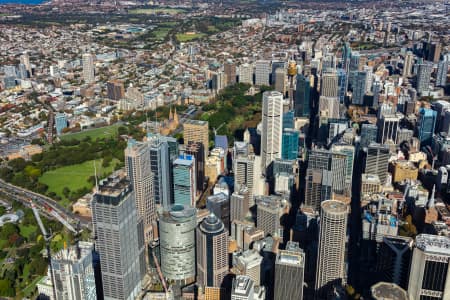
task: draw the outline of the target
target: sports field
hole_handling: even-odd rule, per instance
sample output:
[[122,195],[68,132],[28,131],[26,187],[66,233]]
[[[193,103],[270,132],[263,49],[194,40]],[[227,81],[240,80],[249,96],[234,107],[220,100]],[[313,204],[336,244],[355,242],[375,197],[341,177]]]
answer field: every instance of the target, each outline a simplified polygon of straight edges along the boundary
[[92,140],[96,140],[98,138],[105,138],[115,136],[117,136],[119,124],[114,124],[109,126],[91,129],[84,130],[80,132],[74,133],[70,133],[59,136],[61,140],[71,140],[69,139],[83,140],[86,136],[90,136]]

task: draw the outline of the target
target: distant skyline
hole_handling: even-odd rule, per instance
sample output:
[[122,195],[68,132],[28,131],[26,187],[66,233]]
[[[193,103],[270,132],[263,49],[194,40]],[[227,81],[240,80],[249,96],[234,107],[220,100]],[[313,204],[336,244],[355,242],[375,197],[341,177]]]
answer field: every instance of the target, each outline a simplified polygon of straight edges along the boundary
[[41,4],[47,1],[43,0],[0,0],[0,5],[5,4],[19,4],[32,5],[36,5]]

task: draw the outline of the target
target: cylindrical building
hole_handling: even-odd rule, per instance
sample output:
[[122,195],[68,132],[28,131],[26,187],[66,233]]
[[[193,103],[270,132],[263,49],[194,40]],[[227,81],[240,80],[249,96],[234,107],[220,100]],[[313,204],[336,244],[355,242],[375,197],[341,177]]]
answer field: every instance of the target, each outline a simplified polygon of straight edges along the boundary
[[212,213],[201,222],[197,229],[197,283],[201,286],[216,287],[220,287],[224,278],[228,272],[228,232],[225,228],[223,222],[213,213]]
[[190,283],[194,281],[195,277],[195,229],[197,224],[196,215],[196,209],[190,206],[174,205],[170,211],[165,211],[160,215],[159,224],[160,247],[161,255],[161,269],[164,276],[168,279],[178,281],[184,283]]
[[319,244],[318,259],[316,271],[316,283],[315,287],[317,295],[323,297],[335,286],[339,286],[344,284],[345,276],[345,257],[346,235],[348,208],[347,204],[336,200],[328,200],[321,203],[321,209]]

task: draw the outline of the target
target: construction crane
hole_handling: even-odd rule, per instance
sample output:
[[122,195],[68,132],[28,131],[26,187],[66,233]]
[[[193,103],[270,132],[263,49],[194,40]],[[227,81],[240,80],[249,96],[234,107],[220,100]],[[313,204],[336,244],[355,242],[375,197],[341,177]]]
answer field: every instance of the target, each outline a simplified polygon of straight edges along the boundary
[[217,131],[220,130],[221,127],[223,127],[223,125],[227,124],[225,122],[221,124],[220,124],[218,128],[216,129],[217,128],[213,128],[214,136],[218,135],[217,134]]
[[52,236],[46,229],[40,217],[39,212],[35,205],[31,200],[31,206],[34,216],[43,235],[46,245],[48,263],[50,271],[51,283],[52,283],[53,299],[56,299],[56,291],[55,284],[53,276],[53,270],[51,262],[51,257],[50,244],[52,237]]

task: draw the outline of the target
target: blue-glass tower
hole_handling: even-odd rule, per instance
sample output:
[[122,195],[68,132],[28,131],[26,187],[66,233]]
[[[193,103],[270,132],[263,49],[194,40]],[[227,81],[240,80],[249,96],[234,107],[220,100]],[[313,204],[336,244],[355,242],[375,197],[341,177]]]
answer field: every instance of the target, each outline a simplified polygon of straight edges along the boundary
[[310,96],[311,90],[310,83],[310,79],[301,74],[297,75],[296,91],[294,108],[295,110],[295,117],[309,117],[310,113]]
[[421,143],[421,146],[427,146],[431,145],[437,116],[437,112],[431,109],[424,108],[420,108],[419,113],[419,117],[417,125],[418,137]]
[[195,162],[195,158],[191,155],[183,155],[174,161],[173,166],[173,181],[174,199],[174,203],[177,204],[189,206],[195,206],[196,183],[195,168],[194,166]]
[[283,130],[282,139],[282,159],[292,160],[297,159],[298,155],[299,141],[299,131],[295,129],[289,128],[287,128]]
[[63,129],[67,127],[67,118],[65,114],[63,113],[57,113],[55,117],[55,125],[57,133],[57,135],[59,135],[61,134]]

